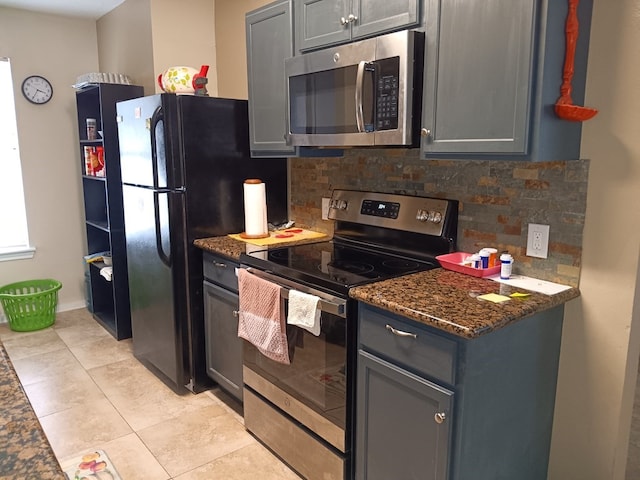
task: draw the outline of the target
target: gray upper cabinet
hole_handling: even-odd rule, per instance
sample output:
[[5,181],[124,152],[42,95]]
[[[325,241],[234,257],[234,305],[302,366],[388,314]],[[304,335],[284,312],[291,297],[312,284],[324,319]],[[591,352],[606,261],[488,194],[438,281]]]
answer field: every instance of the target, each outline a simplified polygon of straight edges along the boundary
[[295,148],[286,144],[284,137],[287,128],[286,123],[287,100],[284,70],[284,59],[293,56],[292,19],[290,0],[282,0],[248,13],[246,19],[247,66],[249,98],[250,146],[253,157],[274,157],[291,156],[295,154]]
[[296,45],[299,52],[347,42],[376,35],[395,30],[417,26],[420,21],[419,11],[421,2],[417,0],[295,0],[295,17]]
[[[555,115],[553,107],[560,94],[565,47],[564,24],[568,9],[567,2],[554,2],[547,0],[493,0],[489,2],[470,0],[425,0],[425,63],[422,122],[421,155],[425,157],[436,156],[453,158],[484,157],[541,161],[578,159],[580,148],[581,123],[562,120]],[[573,99],[575,104],[582,104],[584,97],[592,0],[583,0],[578,11],[580,26],[574,70]]]
[[404,29],[418,26],[419,20],[420,0],[352,0],[352,11],[354,16],[357,17],[351,24],[352,32],[352,39],[358,39],[400,29]]
[[532,93],[531,73],[532,69],[535,2],[528,0],[495,0],[488,2],[469,0],[448,1],[444,0],[427,0],[424,92],[423,101],[423,129],[422,148],[425,153],[525,153],[528,131],[528,115]]
[[295,0],[294,6],[295,14],[296,45],[299,51],[303,51],[334,44],[347,42],[351,37],[350,24],[340,21],[344,19],[348,19],[351,1],[347,0]]

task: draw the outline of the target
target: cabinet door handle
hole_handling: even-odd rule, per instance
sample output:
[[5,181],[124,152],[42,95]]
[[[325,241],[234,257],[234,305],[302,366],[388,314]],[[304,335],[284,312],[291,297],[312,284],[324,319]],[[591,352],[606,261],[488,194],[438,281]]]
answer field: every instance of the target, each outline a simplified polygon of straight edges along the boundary
[[239,315],[239,311],[237,310],[233,310],[232,313],[234,317],[238,317]]
[[357,21],[358,17],[353,14],[349,14],[347,18],[343,17],[340,18],[340,24],[343,26],[350,24],[348,23],[353,23]]
[[445,421],[447,417],[445,412],[438,412],[434,414],[434,419],[436,423],[441,424]]
[[404,337],[411,337],[415,339],[417,339],[417,334],[409,332],[402,331],[395,328],[388,324],[385,325],[385,326],[387,330],[388,330],[392,333],[397,336]]
[[227,264],[221,262],[213,261],[213,265],[216,267],[221,268],[227,268]]

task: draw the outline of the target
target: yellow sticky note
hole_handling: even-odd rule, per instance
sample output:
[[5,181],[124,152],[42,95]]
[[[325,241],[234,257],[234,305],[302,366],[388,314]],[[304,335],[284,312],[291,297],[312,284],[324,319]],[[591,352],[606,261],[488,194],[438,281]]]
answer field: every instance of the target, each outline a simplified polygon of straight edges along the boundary
[[490,294],[486,294],[476,297],[483,300],[485,300],[490,301],[495,303],[499,303],[510,300],[510,298],[509,297],[493,293],[488,293]]
[[530,296],[530,293],[516,292],[510,294],[510,297],[515,298],[525,298]]

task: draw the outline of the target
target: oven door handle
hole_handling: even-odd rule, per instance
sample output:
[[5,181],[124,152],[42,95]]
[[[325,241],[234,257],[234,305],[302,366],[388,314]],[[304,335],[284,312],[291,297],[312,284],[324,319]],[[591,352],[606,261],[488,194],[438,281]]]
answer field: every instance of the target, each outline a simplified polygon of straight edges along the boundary
[[297,283],[261,270],[250,267],[244,267],[248,272],[277,285],[280,287],[280,297],[284,299],[289,299],[289,290],[293,289],[319,297],[318,307],[321,311],[344,318],[346,318],[346,300],[317,290],[312,288],[301,285]]
[[[320,298],[318,303],[318,307],[321,311],[338,316],[343,317],[345,316],[345,305],[342,303],[334,303]],[[285,299],[289,299],[289,293],[290,289],[285,287],[281,286],[280,294],[281,298]]]

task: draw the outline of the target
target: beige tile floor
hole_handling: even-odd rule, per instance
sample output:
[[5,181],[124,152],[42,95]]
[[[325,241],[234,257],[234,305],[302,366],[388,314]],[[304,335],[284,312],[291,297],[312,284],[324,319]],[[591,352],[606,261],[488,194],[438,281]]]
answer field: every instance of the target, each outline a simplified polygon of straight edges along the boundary
[[12,332],[6,324],[0,324],[0,337],[57,457],[60,462],[97,449],[105,451],[124,480],[256,480],[300,480],[297,476],[245,431],[239,405],[222,391],[216,389],[196,395],[177,396],[133,357],[131,340],[117,341],[96,322],[85,309],[58,313],[54,326],[40,331],[24,333]]

